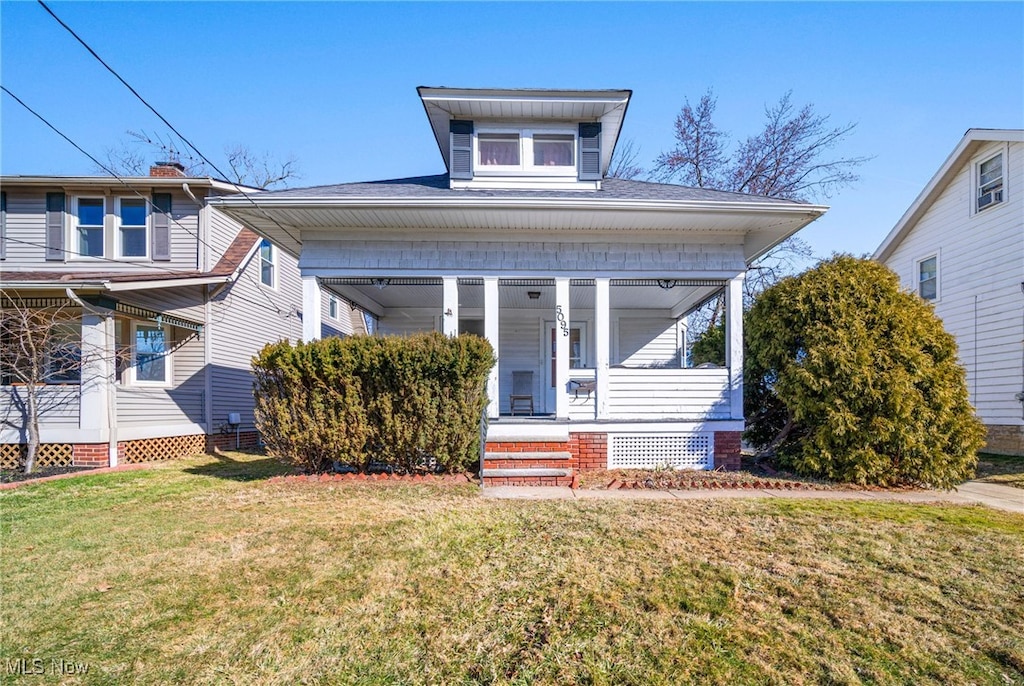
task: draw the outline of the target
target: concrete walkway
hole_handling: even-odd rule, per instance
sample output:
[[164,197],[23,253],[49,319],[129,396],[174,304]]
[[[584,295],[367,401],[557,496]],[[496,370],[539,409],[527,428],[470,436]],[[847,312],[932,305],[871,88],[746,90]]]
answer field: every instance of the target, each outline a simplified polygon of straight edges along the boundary
[[958,504],[979,504],[1024,515],[1024,489],[977,481],[963,483],[954,491],[939,491],[931,490],[900,492],[896,491],[852,491],[748,489],[726,490],[667,490],[641,489],[605,490],[571,489],[567,487],[533,487],[499,486],[482,488],[483,497],[501,499],[552,500],[599,500],[691,500],[750,498],[769,498],[888,501],[893,502]]

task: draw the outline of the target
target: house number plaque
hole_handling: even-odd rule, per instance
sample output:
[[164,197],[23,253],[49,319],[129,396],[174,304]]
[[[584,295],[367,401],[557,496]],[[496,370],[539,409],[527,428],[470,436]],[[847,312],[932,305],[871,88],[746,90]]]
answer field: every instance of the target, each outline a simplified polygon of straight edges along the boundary
[[556,305],[556,317],[563,336],[569,336],[569,328],[563,311],[561,305]]

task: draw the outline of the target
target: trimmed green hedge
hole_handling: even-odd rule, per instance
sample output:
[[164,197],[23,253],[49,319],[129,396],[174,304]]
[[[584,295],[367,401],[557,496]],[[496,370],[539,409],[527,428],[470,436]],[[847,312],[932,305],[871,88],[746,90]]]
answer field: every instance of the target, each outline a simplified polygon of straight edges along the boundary
[[358,336],[346,338],[327,338],[310,343],[293,345],[286,341],[267,345],[253,360],[256,423],[271,453],[297,464],[310,472],[329,471],[336,460],[365,472],[371,462],[383,463],[399,471],[466,471],[479,461],[479,423],[487,403],[486,380],[496,358],[488,341],[470,334],[452,338],[436,333],[407,336]]

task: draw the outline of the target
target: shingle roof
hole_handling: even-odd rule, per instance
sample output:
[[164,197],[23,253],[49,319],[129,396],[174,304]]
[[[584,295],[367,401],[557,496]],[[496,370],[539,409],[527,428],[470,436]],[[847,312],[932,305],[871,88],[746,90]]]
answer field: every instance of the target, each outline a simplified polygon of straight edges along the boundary
[[332,198],[479,198],[483,197],[506,198],[561,198],[578,199],[584,197],[606,200],[720,201],[724,202],[777,203],[791,204],[797,201],[669,184],[611,178],[602,180],[600,190],[538,190],[450,189],[448,174],[308,187],[251,194],[255,199],[315,198],[319,199]]

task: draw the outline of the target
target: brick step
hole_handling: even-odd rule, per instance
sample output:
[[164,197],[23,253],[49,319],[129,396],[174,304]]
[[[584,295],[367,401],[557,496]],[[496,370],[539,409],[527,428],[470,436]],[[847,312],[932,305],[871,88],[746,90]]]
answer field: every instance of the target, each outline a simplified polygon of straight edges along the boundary
[[572,453],[567,451],[544,451],[522,452],[509,452],[487,451],[484,456],[484,460],[568,460],[572,458]]

